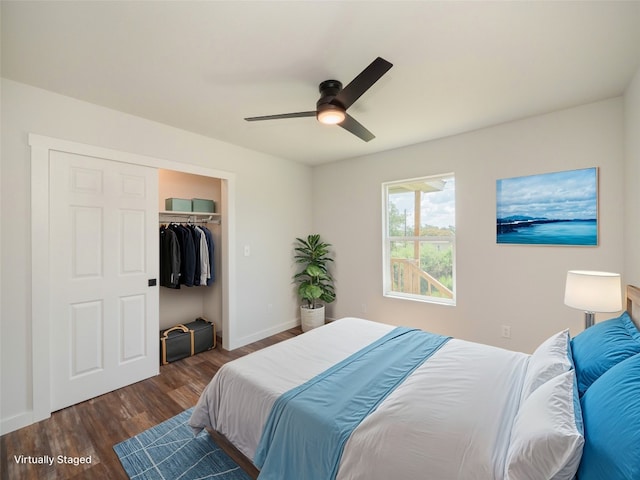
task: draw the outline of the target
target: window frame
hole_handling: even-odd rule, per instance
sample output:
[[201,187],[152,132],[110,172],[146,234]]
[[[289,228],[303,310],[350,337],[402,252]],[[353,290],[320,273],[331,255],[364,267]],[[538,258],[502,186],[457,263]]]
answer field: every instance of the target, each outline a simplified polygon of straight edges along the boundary
[[[390,205],[389,188],[395,185],[400,185],[440,179],[453,178],[455,183],[455,172],[444,173],[384,182],[381,187],[382,197],[382,241],[383,253],[382,257],[383,279],[383,297],[392,298],[452,306],[456,305],[457,290],[456,285],[457,270],[456,255],[456,230],[455,226],[456,216],[454,212],[454,225],[453,238],[449,241],[438,241],[432,237],[425,236],[414,237],[416,236],[390,237],[389,232],[389,211]],[[431,243],[445,243],[451,245],[452,253],[452,298],[439,297],[420,294],[400,292],[393,290],[391,270],[391,245],[392,241],[425,241]],[[456,195],[454,191],[454,211],[456,206]]]

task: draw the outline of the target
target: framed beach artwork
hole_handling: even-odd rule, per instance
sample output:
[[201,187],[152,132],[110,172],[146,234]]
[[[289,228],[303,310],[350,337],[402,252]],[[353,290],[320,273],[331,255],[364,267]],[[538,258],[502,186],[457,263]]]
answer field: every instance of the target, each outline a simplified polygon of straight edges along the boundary
[[496,189],[497,243],[506,244],[591,246],[598,246],[598,169],[595,167],[582,169],[496,180]]

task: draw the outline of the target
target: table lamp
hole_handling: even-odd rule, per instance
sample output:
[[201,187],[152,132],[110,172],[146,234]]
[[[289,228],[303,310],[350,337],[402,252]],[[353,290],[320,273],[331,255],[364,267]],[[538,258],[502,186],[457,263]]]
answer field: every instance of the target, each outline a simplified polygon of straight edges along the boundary
[[564,303],[570,307],[583,310],[585,314],[585,329],[594,325],[596,312],[616,312],[622,309],[621,292],[621,283],[620,274],[608,272],[573,270],[567,272]]

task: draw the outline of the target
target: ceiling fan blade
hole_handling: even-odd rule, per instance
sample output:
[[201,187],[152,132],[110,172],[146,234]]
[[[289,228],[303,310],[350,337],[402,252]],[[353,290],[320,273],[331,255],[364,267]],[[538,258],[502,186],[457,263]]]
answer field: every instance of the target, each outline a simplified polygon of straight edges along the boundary
[[300,112],[281,114],[252,117],[245,118],[246,121],[260,121],[264,120],[285,119],[289,118],[312,117],[316,117],[316,111],[308,111],[304,112]]
[[359,74],[347,85],[342,89],[334,99],[346,109],[348,108],[374,84],[394,65],[380,57],[378,57],[367,67]]
[[351,133],[355,135],[364,141],[367,142],[376,137],[355,119],[347,113],[344,121],[338,124],[340,126]]

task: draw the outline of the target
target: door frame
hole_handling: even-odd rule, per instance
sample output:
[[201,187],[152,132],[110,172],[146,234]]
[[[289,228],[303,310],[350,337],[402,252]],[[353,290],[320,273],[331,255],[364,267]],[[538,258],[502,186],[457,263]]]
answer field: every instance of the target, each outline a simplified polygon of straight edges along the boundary
[[51,392],[49,368],[50,362],[50,328],[49,307],[50,295],[49,264],[50,256],[49,227],[51,221],[49,203],[49,172],[50,150],[94,157],[120,162],[217,178],[221,179],[221,252],[221,271],[223,349],[235,344],[236,291],[235,286],[235,203],[236,179],[234,173],[163,159],[79,143],[30,133],[27,140],[31,149],[31,297],[32,379],[32,424],[51,416]]

